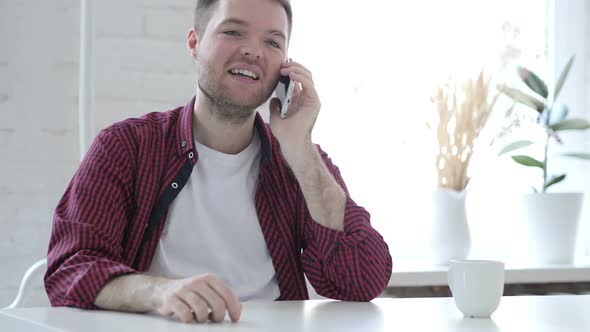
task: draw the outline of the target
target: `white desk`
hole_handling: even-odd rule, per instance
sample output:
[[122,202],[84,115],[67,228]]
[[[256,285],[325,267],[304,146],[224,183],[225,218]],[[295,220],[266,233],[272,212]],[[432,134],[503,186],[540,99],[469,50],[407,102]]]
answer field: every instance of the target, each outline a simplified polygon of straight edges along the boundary
[[492,319],[474,319],[464,318],[456,308],[452,298],[426,298],[402,299],[380,298],[368,303],[329,301],[255,302],[245,302],[240,322],[232,323],[228,320],[218,324],[210,323],[205,325],[181,323],[154,316],[101,311],[86,311],[68,308],[42,308],[8,309],[0,311],[0,331],[7,331],[205,331],[278,331],[282,332],[297,331],[443,331],[491,331],[495,332],[514,331],[533,331],[537,332],[554,331],[564,332],[573,331],[590,331],[590,295],[566,295],[562,296],[528,296],[504,297],[497,311],[492,315]]

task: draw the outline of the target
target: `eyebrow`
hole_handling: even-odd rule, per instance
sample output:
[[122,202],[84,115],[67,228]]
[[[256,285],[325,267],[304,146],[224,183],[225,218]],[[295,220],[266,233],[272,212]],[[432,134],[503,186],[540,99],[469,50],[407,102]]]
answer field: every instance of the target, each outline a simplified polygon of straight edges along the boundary
[[[238,25],[245,26],[249,26],[249,25],[246,21],[236,18],[229,18],[227,19],[226,19],[220,23],[220,26],[233,24]],[[287,39],[285,34],[282,32],[278,30],[268,30],[267,33],[281,38],[285,40]]]

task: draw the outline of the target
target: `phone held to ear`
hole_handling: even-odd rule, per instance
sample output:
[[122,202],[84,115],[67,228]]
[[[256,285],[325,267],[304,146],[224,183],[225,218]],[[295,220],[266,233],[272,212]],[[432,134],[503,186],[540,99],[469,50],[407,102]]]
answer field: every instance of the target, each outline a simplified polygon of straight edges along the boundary
[[276,96],[280,99],[281,105],[280,116],[284,119],[287,115],[288,108],[290,104],[295,84],[294,81],[287,76],[283,76],[281,75],[275,91]]

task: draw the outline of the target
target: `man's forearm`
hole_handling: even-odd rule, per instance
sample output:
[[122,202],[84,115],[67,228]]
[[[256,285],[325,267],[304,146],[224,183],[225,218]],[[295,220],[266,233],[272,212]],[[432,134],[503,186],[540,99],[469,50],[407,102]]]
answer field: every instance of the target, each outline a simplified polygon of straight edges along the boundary
[[94,302],[95,305],[103,309],[119,311],[138,312],[149,312],[155,310],[160,304],[157,295],[157,287],[168,279],[140,274],[129,274],[114,278],[107,283],[98,294]]
[[317,222],[326,227],[340,231],[343,231],[343,225],[346,196],[343,190],[329,171],[322,159],[316,146],[310,142],[295,151],[283,151],[286,160],[293,171],[300,185],[310,213],[313,219]]
[[180,279],[171,279],[138,274],[130,274],[115,278],[105,285],[96,298],[94,304],[100,308],[119,311],[140,312],[149,312],[158,314],[165,317],[174,317],[186,323],[196,321],[203,323],[210,319],[216,322],[224,321],[227,311],[232,321],[236,322],[240,318],[242,307],[234,291],[230,288],[218,277],[212,274],[206,274]]

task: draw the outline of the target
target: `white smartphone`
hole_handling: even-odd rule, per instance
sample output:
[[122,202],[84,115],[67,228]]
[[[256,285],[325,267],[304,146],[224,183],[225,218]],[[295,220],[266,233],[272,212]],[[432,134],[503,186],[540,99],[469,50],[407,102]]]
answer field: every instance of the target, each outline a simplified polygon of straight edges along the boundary
[[281,74],[279,81],[275,90],[276,97],[280,99],[281,105],[281,109],[280,114],[281,118],[286,118],[289,105],[290,105],[291,100],[295,84],[293,80],[292,80],[287,76],[282,76]]

